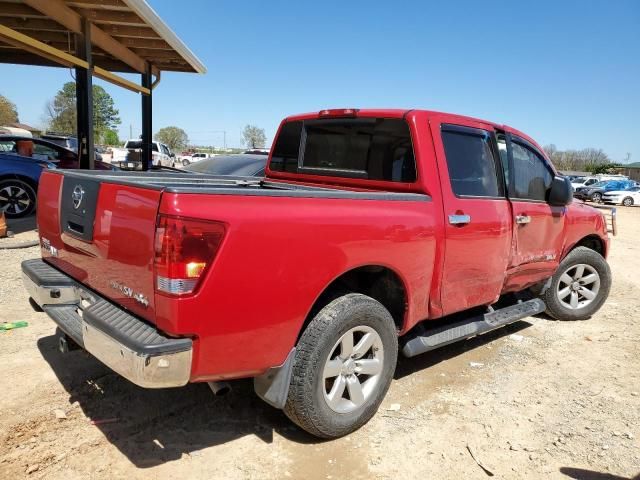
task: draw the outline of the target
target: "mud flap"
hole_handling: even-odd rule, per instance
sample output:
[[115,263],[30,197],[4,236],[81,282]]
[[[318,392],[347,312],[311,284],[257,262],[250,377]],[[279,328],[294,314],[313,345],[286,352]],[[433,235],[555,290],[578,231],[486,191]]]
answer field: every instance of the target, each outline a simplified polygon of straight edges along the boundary
[[280,409],[284,408],[288,394],[296,348],[294,347],[289,353],[285,361],[281,366],[271,368],[261,375],[254,378],[254,390],[259,397],[267,403],[276,408]]

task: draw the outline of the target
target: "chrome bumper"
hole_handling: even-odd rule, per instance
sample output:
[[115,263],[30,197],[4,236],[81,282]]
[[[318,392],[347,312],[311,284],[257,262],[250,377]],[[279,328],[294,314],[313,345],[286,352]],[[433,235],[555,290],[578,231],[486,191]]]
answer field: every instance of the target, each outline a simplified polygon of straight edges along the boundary
[[185,338],[171,338],[74,281],[69,277],[38,259],[25,261],[22,265],[24,285],[32,299],[54,320],[61,330],[87,351],[114,371],[137,385],[147,388],[162,388],[182,386],[189,382],[192,362],[192,340]]

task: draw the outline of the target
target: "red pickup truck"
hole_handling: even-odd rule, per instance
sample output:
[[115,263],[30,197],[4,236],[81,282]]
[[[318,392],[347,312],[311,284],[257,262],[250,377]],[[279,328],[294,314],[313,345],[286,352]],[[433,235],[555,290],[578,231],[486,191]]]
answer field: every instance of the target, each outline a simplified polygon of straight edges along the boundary
[[38,222],[43,258],[23,262],[24,281],[31,297],[59,325],[61,348],[77,344],[128,380],[147,388],[179,387],[190,382],[216,382],[253,376],[256,393],[310,433],[327,439],[357,430],[374,415],[390,385],[399,352],[408,357],[472,337],[544,311],[557,319],[586,319],[602,306],[610,290],[611,274],[605,258],[610,248],[606,222],[600,211],[572,200],[570,180],[558,175],[541,148],[526,135],[510,127],[463,116],[418,110],[342,110],[329,110],[286,118],[278,130],[264,179],[172,173],[48,171],[43,174],[39,189]]

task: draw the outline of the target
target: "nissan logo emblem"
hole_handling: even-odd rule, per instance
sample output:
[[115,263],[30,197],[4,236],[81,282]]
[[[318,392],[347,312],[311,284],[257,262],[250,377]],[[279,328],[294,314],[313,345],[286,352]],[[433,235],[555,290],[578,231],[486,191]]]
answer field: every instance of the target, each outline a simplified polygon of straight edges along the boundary
[[84,195],[84,190],[81,185],[76,185],[73,190],[72,194],[72,198],[74,209],[78,209],[80,206],[82,202]]

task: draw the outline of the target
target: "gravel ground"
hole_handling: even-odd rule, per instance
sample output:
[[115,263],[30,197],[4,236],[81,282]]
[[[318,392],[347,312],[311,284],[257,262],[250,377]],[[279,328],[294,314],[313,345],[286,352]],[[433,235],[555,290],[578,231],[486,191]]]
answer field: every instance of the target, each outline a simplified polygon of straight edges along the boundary
[[[640,338],[640,275],[640,208],[619,209],[620,235],[614,239],[610,260],[615,278],[610,299],[595,317],[586,322],[558,322],[532,317],[494,333],[411,359],[402,359],[387,398],[375,418],[360,431],[337,441],[320,442],[293,427],[282,413],[263,404],[253,394],[250,381],[237,382],[228,397],[213,397],[205,384],[170,390],[143,390],[118,377],[84,352],[76,351],[63,356],[57,352],[53,324],[44,314],[32,310],[20,281],[20,260],[39,256],[38,248],[0,252],[0,321],[28,320],[29,327],[0,334],[0,361],[4,369],[0,381],[0,478],[36,478],[59,479],[110,478],[339,479],[411,479],[415,478],[482,479],[490,476],[509,479],[569,478],[606,480],[640,478],[640,362],[637,345]],[[34,238],[35,233],[27,231],[14,240]]]

